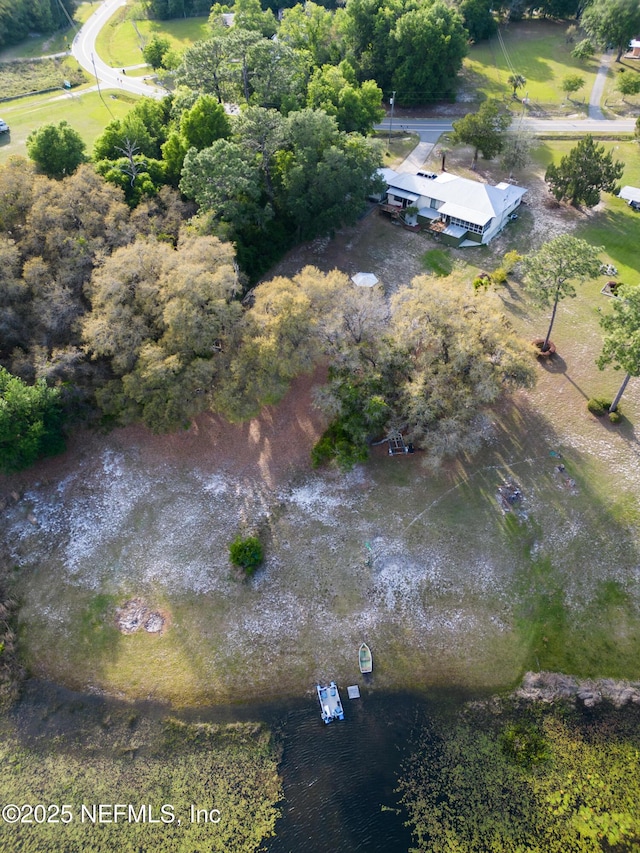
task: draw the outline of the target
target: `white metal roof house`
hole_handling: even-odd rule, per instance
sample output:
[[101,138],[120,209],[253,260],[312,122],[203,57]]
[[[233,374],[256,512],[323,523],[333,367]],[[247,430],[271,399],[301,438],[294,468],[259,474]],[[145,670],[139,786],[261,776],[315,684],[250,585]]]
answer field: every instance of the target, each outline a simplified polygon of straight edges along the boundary
[[411,206],[418,209],[418,220],[440,235],[442,241],[455,246],[470,246],[489,243],[492,238],[503,229],[510,216],[520,204],[526,189],[509,183],[486,184],[460,177],[446,172],[434,177],[397,173],[389,169],[379,170],[387,184],[387,191],[381,203],[382,210],[394,215]]
[[619,190],[618,196],[630,204],[640,204],[640,188],[629,186],[624,186]]

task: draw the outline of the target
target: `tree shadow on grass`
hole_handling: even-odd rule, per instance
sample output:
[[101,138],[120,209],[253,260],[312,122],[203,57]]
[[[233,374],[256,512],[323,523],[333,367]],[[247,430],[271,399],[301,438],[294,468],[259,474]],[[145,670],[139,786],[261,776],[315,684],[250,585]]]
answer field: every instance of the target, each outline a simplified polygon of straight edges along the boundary
[[567,371],[567,365],[564,359],[556,352],[550,358],[539,358],[538,361],[540,365],[547,373],[563,375],[566,380],[583,396],[585,400],[589,400],[589,396],[571,377]]
[[[496,534],[508,543],[513,553],[513,570],[509,592],[513,604],[514,628],[526,651],[522,669],[558,670],[584,677],[629,678],[635,670],[635,656],[640,653],[639,609],[635,568],[640,555],[634,523],[635,500],[631,500],[631,483],[622,488],[612,472],[609,479],[606,469],[597,466],[594,459],[574,447],[564,447],[551,422],[521,399],[506,401],[495,412],[493,443],[477,460],[481,465],[467,478],[492,506]],[[617,584],[632,593],[624,603],[614,602],[599,610],[596,601],[603,584]],[[498,501],[497,486],[510,479],[524,495],[522,506],[506,507]]]

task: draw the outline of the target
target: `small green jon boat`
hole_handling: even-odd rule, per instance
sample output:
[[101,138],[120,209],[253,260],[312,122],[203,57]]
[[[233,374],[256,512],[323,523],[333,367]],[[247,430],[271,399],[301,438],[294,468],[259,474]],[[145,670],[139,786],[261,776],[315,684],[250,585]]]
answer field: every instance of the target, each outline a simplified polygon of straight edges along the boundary
[[359,649],[359,666],[361,673],[372,673],[372,656],[370,648],[366,643],[362,643]]

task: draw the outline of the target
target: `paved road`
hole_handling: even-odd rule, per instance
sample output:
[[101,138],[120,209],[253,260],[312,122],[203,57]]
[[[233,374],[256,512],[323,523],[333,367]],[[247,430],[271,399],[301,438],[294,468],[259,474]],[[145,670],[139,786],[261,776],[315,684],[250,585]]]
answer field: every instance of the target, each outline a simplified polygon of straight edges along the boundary
[[[635,128],[635,119],[600,120],[587,118],[583,119],[539,119],[524,117],[522,121],[522,127],[537,134],[570,132],[578,134],[595,133],[633,133]],[[438,119],[401,119],[394,118],[392,126],[393,132],[403,130],[418,133],[422,141],[435,143],[441,134],[452,131],[452,124],[450,120]],[[375,126],[377,130],[388,131],[390,125],[389,118]]]
[[145,95],[158,98],[162,97],[167,92],[159,87],[145,82],[141,77],[130,77],[123,73],[122,68],[112,68],[97,55],[95,44],[97,36],[102,28],[117,9],[126,4],[126,0],[105,0],[83,26],[75,37],[72,46],[72,54],[81,66],[92,76],[97,77],[102,86],[117,89],[139,95]]
[[[82,27],[74,39],[72,47],[72,54],[83,68],[91,75],[97,77],[101,85],[137,94],[159,98],[166,94],[165,90],[138,77],[130,77],[122,73],[122,69],[109,67],[96,53],[95,44],[98,33],[117,9],[126,4],[126,0],[105,0]],[[590,117],[583,119],[537,119],[525,117],[519,120],[524,128],[537,134],[553,132],[569,133],[634,133],[635,119],[605,120],[602,113],[593,115],[590,106]],[[405,130],[418,133],[423,143],[435,144],[441,135],[452,130],[451,121],[446,119],[405,119],[396,117],[391,124],[389,118],[375,127],[379,130],[390,130],[390,125],[394,131]],[[591,101],[598,96],[595,90],[598,85],[604,86],[604,72],[601,64]]]

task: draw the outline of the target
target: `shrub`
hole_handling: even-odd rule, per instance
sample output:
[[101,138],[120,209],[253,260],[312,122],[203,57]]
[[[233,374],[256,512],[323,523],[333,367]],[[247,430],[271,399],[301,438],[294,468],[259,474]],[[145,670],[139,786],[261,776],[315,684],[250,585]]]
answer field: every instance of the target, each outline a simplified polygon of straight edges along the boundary
[[507,272],[503,267],[499,267],[495,269],[491,275],[492,281],[496,284],[504,284],[507,279]]
[[608,414],[610,422],[615,424],[620,422],[622,418],[622,416],[618,409]]
[[492,279],[490,275],[486,273],[480,273],[473,281],[473,286],[475,291],[482,289],[486,290],[490,287],[492,283]]
[[366,445],[361,443],[347,430],[339,418],[328,427],[311,451],[312,467],[316,468],[335,460],[339,467],[344,470],[348,470],[358,463],[366,460],[368,456],[368,449]]
[[248,576],[251,576],[262,562],[264,557],[262,544],[257,537],[251,536],[244,538],[238,535],[229,547],[229,551],[230,559],[233,565],[243,569]]
[[606,414],[611,404],[612,401],[601,398],[590,398],[587,404],[588,411],[596,416],[600,417]]

